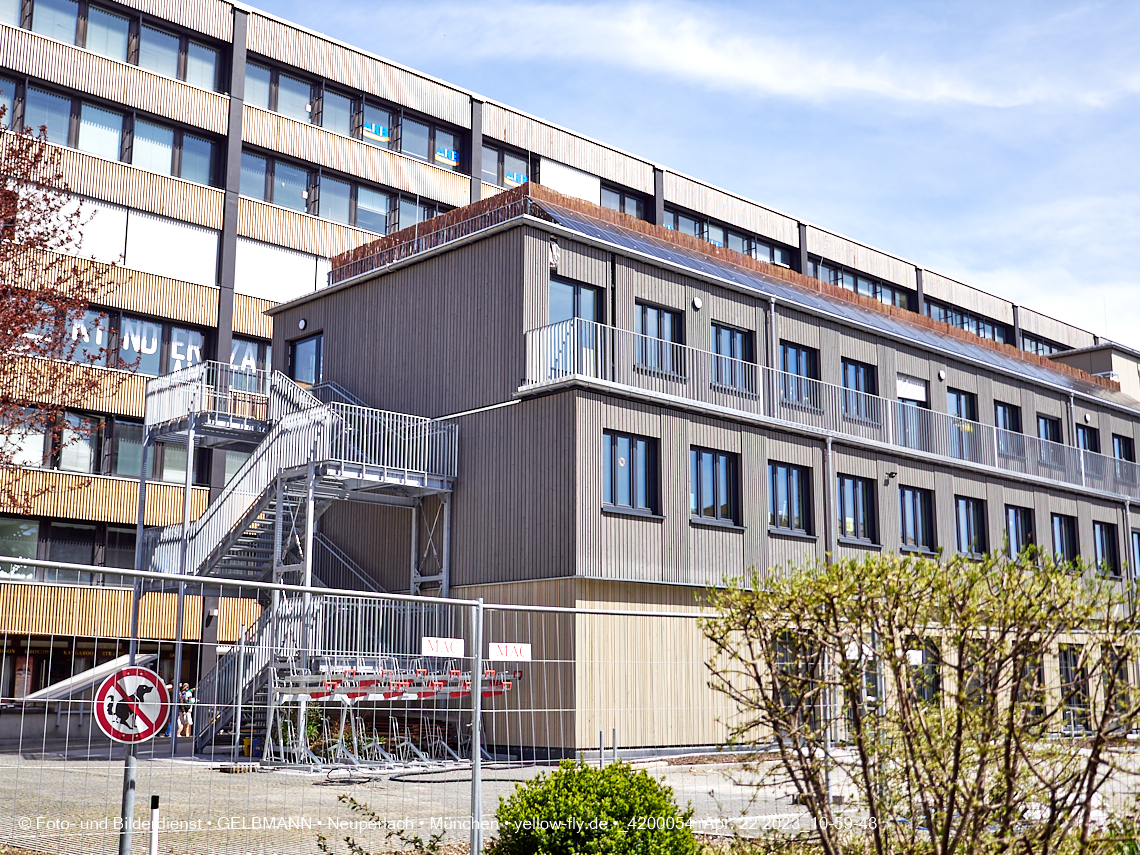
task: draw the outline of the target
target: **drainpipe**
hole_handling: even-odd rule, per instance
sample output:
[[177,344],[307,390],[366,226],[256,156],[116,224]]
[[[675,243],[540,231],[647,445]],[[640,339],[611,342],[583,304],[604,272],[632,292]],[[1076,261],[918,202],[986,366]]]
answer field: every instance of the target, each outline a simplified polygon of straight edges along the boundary
[[833,450],[833,438],[829,435],[826,439],[825,467],[825,523],[826,563],[831,564],[837,549],[836,515],[835,510],[837,501],[835,493],[836,487],[836,479],[834,473]]
[[775,370],[779,370],[776,361],[777,339],[777,318],[776,297],[773,295],[769,297],[769,316],[767,341],[768,347],[768,364],[770,369]]

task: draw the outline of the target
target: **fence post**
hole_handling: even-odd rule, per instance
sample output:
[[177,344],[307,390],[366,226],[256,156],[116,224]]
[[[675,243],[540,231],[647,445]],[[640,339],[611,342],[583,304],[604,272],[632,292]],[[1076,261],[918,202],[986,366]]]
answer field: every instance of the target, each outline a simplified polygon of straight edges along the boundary
[[483,850],[481,776],[481,761],[482,745],[481,722],[482,641],[484,612],[483,599],[479,598],[476,604],[472,606],[472,671],[471,675],[472,721],[471,746],[472,762],[470,855],[479,855]]

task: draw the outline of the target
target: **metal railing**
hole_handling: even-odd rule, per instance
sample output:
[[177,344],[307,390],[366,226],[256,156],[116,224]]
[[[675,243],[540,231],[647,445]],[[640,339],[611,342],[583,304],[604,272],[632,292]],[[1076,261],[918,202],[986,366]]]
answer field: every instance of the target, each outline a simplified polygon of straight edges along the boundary
[[419,229],[412,238],[364,257],[333,268],[328,275],[328,285],[334,285],[357,277],[426,251],[444,246],[513,219],[528,215],[538,216],[544,219],[550,219],[530,197],[524,196],[459,222],[432,228],[433,224],[430,220]]
[[998,428],[667,341],[575,318],[526,332],[526,386],[542,386],[575,376],[604,380],[632,388],[846,436],[981,465],[1140,499],[1140,465]]
[[272,380],[270,372],[258,369],[244,370],[218,361],[206,361],[147,381],[145,407],[145,424],[149,426],[183,418],[192,413],[205,413],[234,418],[265,422],[270,416],[270,388]]
[[307,390],[323,403],[329,404],[338,402],[366,406],[365,402],[334,381],[324,381],[311,387]]
[[365,571],[361,566],[339,547],[319,532],[314,532],[314,544],[313,567],[314,582],[323,587],[345,589],[358,589],[381,593],[383,589]]

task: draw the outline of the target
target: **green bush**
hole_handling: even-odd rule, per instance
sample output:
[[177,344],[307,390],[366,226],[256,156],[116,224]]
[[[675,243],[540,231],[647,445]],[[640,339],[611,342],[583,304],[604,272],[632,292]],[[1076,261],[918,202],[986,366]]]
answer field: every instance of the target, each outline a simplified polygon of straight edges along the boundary
[[552,773],[519,785],[509,798],[501,798],[496,814],[499,836],[487,850],[494,855],[577,855],[581,853],[686,855],[700,852],[690,826],[693,809],[678,810],[672,790],[643,771],[636,772],[626,763],[614,763],[600,770],[566,760]]

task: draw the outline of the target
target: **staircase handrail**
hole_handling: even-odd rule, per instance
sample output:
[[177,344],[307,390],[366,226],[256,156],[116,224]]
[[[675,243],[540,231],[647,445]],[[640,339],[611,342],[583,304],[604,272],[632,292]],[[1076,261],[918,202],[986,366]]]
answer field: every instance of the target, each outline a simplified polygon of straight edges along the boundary
[[322,553],[329,555],[347,570],[349,576],[359,584],[360,589],[378,593],[385,593],[385,590],[366,574],[363,568],[337,545],[319,532],[314,532],[314,543],[316,547],[314,557],[314,581],[323,587],[347,589],[355,586],[340,584],[333,584],[323,571],[322,564]]
[[149,426],[183,418],[192,412],[208,412],[261,420],[268,419],[268,405],[271,376],[268,371],[260,369],[244,369],[214,360],[206,360],[149,380],[146,387],[144,421]]
[[310,387],[309,391],[323,403],[346,403],[364,407],[368,405],[365,402],[334,381],[327,380]]

